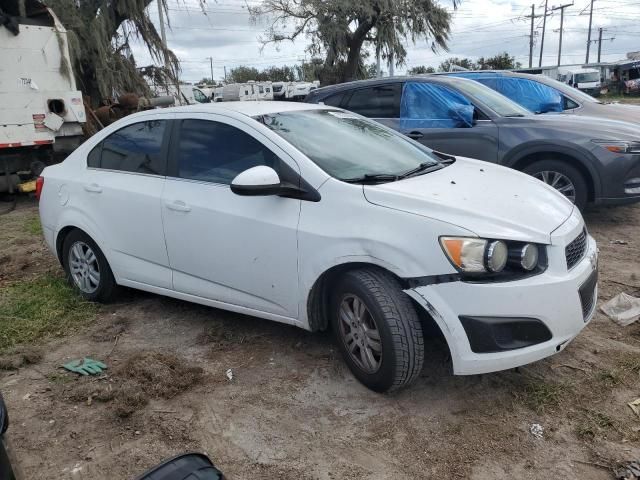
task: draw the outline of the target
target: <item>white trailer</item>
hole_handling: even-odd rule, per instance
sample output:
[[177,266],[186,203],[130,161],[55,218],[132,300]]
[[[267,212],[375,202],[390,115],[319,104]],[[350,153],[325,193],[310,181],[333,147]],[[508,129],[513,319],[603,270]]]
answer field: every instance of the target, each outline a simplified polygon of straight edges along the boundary
[[600,71],[599,69],[582,67],[558,67],[558,80],[568,84],[591,95],[596,96],[600,95],[602,87]]
[[82,125],[87,121],[81,92],[77,90],[71,66],[66,31],[53,12],[43,4],[34,1],[26,2],[26,17],[19,17],[18,0],[14,6],[12,2],[2,2],[0,14],[6,21],[0,23],[0,154],[0,192],[13,190],[21,180],[18,172],[27,172],[35,176],[48,164],[73,151],[83,140]]

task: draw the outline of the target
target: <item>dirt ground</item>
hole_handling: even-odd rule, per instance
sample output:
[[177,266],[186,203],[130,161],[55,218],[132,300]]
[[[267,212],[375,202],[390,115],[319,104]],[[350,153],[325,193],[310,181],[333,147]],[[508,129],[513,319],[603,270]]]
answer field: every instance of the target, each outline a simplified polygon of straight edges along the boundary
[[[363,479],[466,478],[480,480],[503,478],[534,479],[553,478],[593,480],[614,478],[610,468],[621,462],[640,458],[640,420],[626,404],[640,396],[640,323],[620,328],[599,312],[586,330],[558,355],[518,370],[467,377],[453,377],[446,347],[437,340],[428,340],[424,373],[410,388],[385,396],[368,391],[352,377],[327,334],[313,335],[296,328],[126,289],[114,303],[100,308],[92,321],[72,335],[43,340],[33,351],[12,358],[14,369],[0,372],[0,385],[12,417],[9,439],[26,479],[131,479],[168,456],[191,450],[206,452],[229,479]],[[640,297],[640,205],[590,211],[585,218],[600,247],[600,304],[622,291]],[[16,227],[30,222],[37,212],[34,201],[20,201],[15,211],[0,217],[0,228],[13,231],[0,247],[0,288],[12,281],[60,270],[38,236]],[[109,370],[97,377],[77,377],[58,368],[63,362],[86,356],[106,362]],[[530,434],[530,425],[539,423],[545,431],[541,439]]]

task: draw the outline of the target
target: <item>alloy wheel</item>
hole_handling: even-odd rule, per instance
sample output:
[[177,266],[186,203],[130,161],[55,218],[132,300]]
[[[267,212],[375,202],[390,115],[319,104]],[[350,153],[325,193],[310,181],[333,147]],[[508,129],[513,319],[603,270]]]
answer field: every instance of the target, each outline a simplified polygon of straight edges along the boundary
[[534,174],[533,176],[554,188],[565,196],[573,203],[575,203],[576,197],[576,191],[575,186],[571,180],[565,175],[561,173],[553,171],[542,171]]
[[352,360],[357,366],[368,374],[372,374],[378,371],[382,362],[382,346],[379,330],[373,317],[363,301],[354,294],[345,295],[339,307],[339,322],[340,336]]
[[89,245],[80,241],[76,241],[71,247],[69,251],[69,270],[76,286],[83,292],[89,294],[93,293],[98,289],[100,282],[100,271],[97,257]]

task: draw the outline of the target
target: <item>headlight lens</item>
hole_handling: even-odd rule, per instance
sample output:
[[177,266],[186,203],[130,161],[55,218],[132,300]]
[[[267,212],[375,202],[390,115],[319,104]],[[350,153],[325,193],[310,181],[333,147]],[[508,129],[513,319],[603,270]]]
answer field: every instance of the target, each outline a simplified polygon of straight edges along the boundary
[[519,264],[522,268],[527,271],[531,271],[538,265],[539,255],[538,249],[537,245],[531,244],[526,244],[520,248]]
[[592,140],[592,142],[612,152],[617,153],[636,154],[640,153],[640,141],[629,141],[607,140]]
[[511,273],[517,275],[531,272],[540,266],[540,251],[537,245],[530,243],[467,237],[441,237],[440,242],[444,252],[453,265],[462,273],[472,276],[502,274]]

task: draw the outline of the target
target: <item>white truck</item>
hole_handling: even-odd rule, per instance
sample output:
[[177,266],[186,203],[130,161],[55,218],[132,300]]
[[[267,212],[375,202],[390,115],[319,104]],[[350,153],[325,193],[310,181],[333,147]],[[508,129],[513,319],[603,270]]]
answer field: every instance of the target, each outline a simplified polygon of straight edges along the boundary
[[46,165],[62,159],[83,141],[82,125],[87,121],[81,92],[77,90],[70,59],[66,31],[51,9],[36,1],[25,2],[25,12],[20,16],[19,2],[2,1],[0,5],[0,106],[0,192],[13,192],[25,177],[37,176]]
[[599,96],[602,88],[600,73],[598,69],[575,67],[577,68],[562,67],[558,67],[558,80],[559,80],[572,86],[593,96]]

